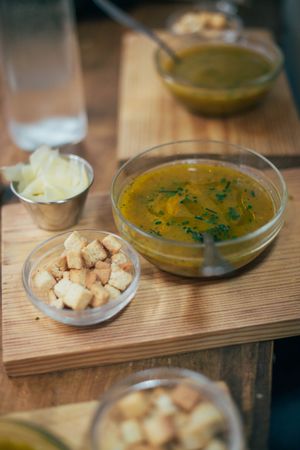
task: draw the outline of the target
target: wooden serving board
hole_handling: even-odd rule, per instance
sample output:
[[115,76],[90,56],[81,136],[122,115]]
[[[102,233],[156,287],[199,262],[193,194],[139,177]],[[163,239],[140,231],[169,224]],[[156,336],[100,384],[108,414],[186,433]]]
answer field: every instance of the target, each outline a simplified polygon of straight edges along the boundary
[[91,402],[75,403],[61,406],[10,414],[4,417],[13,419],[20,420],[36,424],[55,434],[59,438],[72,450],[80,450],[87,449],[86,443],[88,432],[91,422],[93,416],[99,403],[98,401],[89,401]]
[[[193,139],[207,139],[222,140],[252,148],[266,155],[290,155],[298,152],[300,139],[300,123],[284,71],[280,76],[267,98],[258,106],[247,112],[227,118],[206,118],[189,113],[166,91],[156,71],[154,63],[154,54],[155,48],[151,41],[139,35],[129,33],[124,37],[121,63],[119,105],[118,140],[118,161],[124,161],[149,147],[176,140]],[[261,31],[250,31],[252,35],[262,39],[270,39],[269,33]]]
[[[33,224],[25,209],[18,204],[4,206],[2,214],[2,277],[3,363],[9,375],[21,375],[48,372],[63,369],[98,365],[223,346],[234,344],[265,340],[300,334],[300,176],[300,169],[284,170],[291,198],[289,205],[286,224],[275,243],[255,262],[237,276],[217,281],[193,280],[175,276],[163,272],[142,259],[142,274],[137,295],[130,305],[112,321],[96,326],[79,328],[63,325],[44,316],[31,305],[24,292],[21,279],[22,265],[30,250],[53,233],[37,229]],[[89,196],[83,218],[77,228],[97,228],[101,230],[114,230],[109,196],[96,194]]]

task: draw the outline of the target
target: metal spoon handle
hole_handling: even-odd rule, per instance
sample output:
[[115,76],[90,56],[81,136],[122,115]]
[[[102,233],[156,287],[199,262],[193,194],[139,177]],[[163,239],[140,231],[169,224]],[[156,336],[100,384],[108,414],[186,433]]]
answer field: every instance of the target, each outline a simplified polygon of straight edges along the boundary
[[144,34],[157,43],[157,45],[164,49],[165,51],[172,59],[177,60],[178,58],[176,54],[154,31],[132,17],[126,13],[114,4],[108,0],[93,0],[96,5],[103,10],[113,19],[117,22],[122,25],[133,29],[139,32]]
[[234,270],[233,266],[220,255],[215,245],[213,237],[207,232],[203,234],[204,246],[204,260],[202,268],[202,274],[205,276],[221,276],[231,272]]

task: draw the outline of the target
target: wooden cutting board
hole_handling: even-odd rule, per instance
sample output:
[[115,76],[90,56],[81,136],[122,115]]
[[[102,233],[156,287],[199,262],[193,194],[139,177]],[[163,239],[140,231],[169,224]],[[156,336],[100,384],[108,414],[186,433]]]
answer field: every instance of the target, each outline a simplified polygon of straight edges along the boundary
[[[24,292],[21,279],[22,266],[27,255],[37,244],[53,234],[36,228],[33,224],[25,209],[18,204],[4,206],[2,212],[2,279],[3,363],[9,375],[21,375],[48,372],[63,369],[134,360],[195,350],[284,337],[300,333],[300,175],[300,169],[290,169],[284,171],[291,197],[285,226],[276,242],[254,263],[236,277],[215,281],[193,280],[175,276],[162,272],[146,261],[142,260],[142,276],[136,297],[126,309],[113,320],[97,326],[77,328],[60,324],[44,316],[31,305]],[[97,228],[101,230],[114,230],[109,195],[94,194],[89,196],[84,215],[77,228]]]
[[[128,33],[124,38],[120,74],[119,110],[118,135],[118,145],[117,149],[119,161],[124,161],[149,147],[176,140],[193,139],[207,139],[222,140],[246,146],[267,155],[279,155],[299,153],[300,131],[299,120],[284,71],[280,76],[271,92],[262,104],[251,110],[238,115],[226,118],[207,118],[194,115],[188,112],[170,96],[162,84],[156,72],[154,64],[154,55],[155,47],[151,41],[139,35]],[[250,31],[253,36],[262,39],[270,39],[269,33],[261,31]]]

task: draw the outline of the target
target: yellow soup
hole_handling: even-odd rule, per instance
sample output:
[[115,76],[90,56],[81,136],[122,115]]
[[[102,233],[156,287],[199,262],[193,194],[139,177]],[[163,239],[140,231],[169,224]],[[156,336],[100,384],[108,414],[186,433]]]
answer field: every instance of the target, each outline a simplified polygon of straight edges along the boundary
[[207,232],[218,242],[239,237],[247,234],[256,230],[269,221],[276,214],[272,198],[263,185],[249,175],[230,166],[184,162],[177,162],[158,167],[142,174],[135,178],[123,191],[120,196],[118,205],[124,217],[133,224],[149,234],[173,240],[185,242],[203,242],[203,233]]

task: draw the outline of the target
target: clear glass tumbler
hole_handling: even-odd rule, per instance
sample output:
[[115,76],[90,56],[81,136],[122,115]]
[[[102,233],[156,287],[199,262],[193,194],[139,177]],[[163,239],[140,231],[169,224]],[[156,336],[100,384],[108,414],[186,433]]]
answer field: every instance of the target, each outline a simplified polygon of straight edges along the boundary
[[9,129],[12,139],[22,149],[31,151],[40,145],[59,146],[79,142],[86,136],[87,124],[82,83],[81,69],[77,41],[72,0],[0,0],[0,30],[2,54],[2,63],[6,85],[6,109]]

